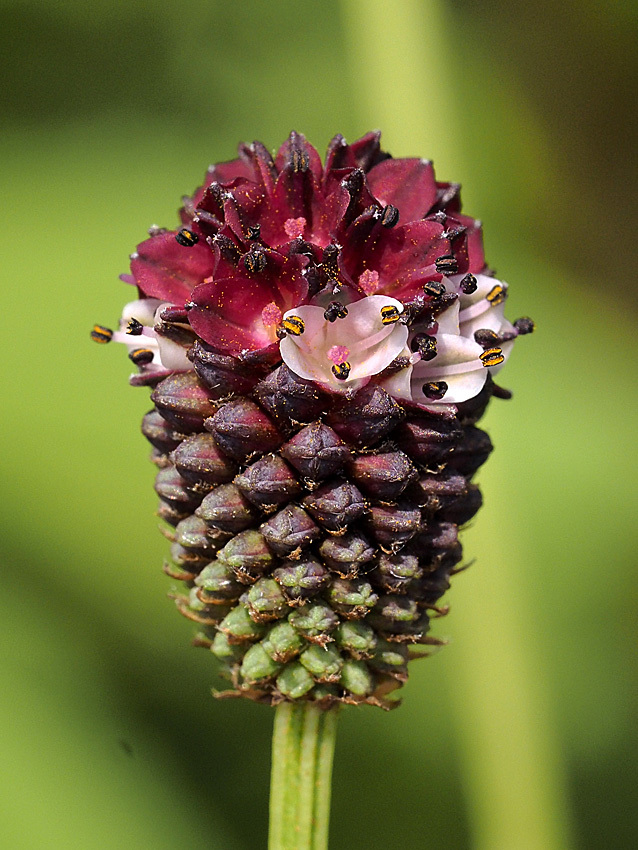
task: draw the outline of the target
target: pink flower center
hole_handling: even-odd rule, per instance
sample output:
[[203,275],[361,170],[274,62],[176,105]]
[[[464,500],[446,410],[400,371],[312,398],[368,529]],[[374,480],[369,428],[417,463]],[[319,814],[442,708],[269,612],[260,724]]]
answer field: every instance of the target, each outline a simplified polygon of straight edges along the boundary
[[377,271],[366,269],[359,277],[358,283],[367,296],[374,294],[378,288],[379,282],[379,275]]
[[346,361],[350,353],[348,348],[344,346],[340,345],[336,345],[327,350],[327,356],[329,360],[336,364],[340,364]]
[[302,236],[306,225],[306,220],[303,216],[295,219],[292,218],[287,220],[284,225],[284,229],[289,239],[294,239]]
[[280,324],[282,319],[282,313],[278,306],[273,302],[271,302],[262,309],[261,315],[263,324],[267,327]]

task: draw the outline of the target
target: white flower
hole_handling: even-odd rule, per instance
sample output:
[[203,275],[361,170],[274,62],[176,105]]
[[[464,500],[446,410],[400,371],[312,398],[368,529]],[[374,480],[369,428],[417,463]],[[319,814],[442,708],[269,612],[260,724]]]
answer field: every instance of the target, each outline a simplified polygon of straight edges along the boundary
[[113,334],[113,341],[125,344],[130,354],[137,351],[148,352],[148,358],[152,353],[152,359],[144,362],[145,371],[156,371],[163,370],[182,371],[192,369],[192,365],[186,356],[187,348],[155,332],[154,328],[163,309],[173,305],[153,298],[135,300],[125,305],[119,325],[120,330]]
[[337,306],[304,305],[284,313],[282,327],[287,332],[280,345],[281,354],[285,364],[300,377],[328,385],[331,390],[340,392],[360,388],[373,376],[385,369],[403,350],[407,342],[408,328],[399,320],[404,307],[400,302],[387,296],[373,295],[345,305],[334,302]]

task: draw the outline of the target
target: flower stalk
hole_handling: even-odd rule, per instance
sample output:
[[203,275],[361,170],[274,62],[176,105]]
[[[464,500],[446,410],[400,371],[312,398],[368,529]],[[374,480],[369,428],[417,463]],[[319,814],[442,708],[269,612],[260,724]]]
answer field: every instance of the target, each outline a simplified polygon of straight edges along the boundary
[[276,708],[273,736],[270,811],[269,850],[327,850],[330,806],[332,766],[338,714],[338,707],[325,710],[308,702],[297,703],[283,702]]

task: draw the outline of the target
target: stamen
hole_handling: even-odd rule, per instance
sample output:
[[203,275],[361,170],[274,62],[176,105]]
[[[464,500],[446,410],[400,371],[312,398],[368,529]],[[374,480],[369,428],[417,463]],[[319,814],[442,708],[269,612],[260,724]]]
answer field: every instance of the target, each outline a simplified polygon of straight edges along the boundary
[[339,276],[337,259],[339,250],[336,245],[330,244],[324,249],[322,257],[322,266],[326,275],[329,280],[336,280]]
[[399,321],[400,313],[397,307],[393,305],[389,305],[382,307],[380,311],[382,323],[385,325],[388,325]]
[[295,336],[300,336],[305,331],[305,322],[299,317],[295,316],[291,316],[284,319],[282,325],[283,330],[288,333]]
[[392,205],[387,205],[382,209],[380,221],[381,225],[387,228],[392,228],[399,222],[399,212],[398,208]]
[[343,362],[347,362],[346,360],[350,353],[348,348],[342,345],[336,345],[327,350],[327,357],[335,364],[339,364]]
[[424,333],[419,333],[412,339],[410,347],[412,351],[416,352],[418,351],[423,361],[429,361],[434,359],[437,355],[437,338]]
[[492,329],[484,329],[475,330],[474,337],[475,341],[484,348],[489,348],[494,346],[499,341],[499,337]]
[[192,247],[199,241],[199,237],[192,231],[186,228],[183,228],[179,231],[178,231],[175,237],[176,241],[181,245],[185,247]]
[[442,224],[440,225],[445,225],[447,220],[447,215],[442,211],[437,211],[434,215],[434,217],[438,223]]
[[467,295],[471,294],[475,292],[478,286],[477,280],[475,276],[469,273],[460,281],[460,288],[463,293]]
[[275,302],[271,302],[263,308],[261,315],[263,324],[268,327],[269,326],[278,325],[281,323],[282,313],[280,309]]
[[329,322],[333,323],[337,318],[344,318],[348,315],[348,311],[344,304],[338,301],[332,301],[324,312],[324,319]]
[[455,274],[458,270],[458,261],[454,255],[450,254],[451,255],[444,255],[435,259],[435,265],[437,273],[448,274]]
[[425,294],[431,297],[436,298],[440,297],[445,294],[446,290],[445,286],[442,282],[432,281],[424,283],[423,288]]
[[284,223],[284,231],[290,240],[302,237],[306,226],[306,220],[303,216],[295,219],[291,218]]
[[448,384],[444,381],[440,381],[438,382],[429,382],[424,384],[422,388],[423,393],[428,399],[437,400],[442,399],[448,389]]
[[366,269],[359,277],[358,282],[362,290],[368,295],[372,295],[378,289],[379,283],[379,275],[377,271]]
[[306,150],[296,146],[291,148],[289,161],[292,167],[294,173],[304,172],[308,169],[310,162],[309,156]]
[[140,366],[147,365],[152,362],[155,353],[150,349],[141,348],[130,351],[128,356],[135,365]]
[[247,231],[247,235],[249,240],[260,240],[260,224],[255,224],[257,225],[248,226]]
[[143,324],[136,319],[131,317],[127,325],[126,333],[130,335],[137,336],[142,334],[144,328]]
[[517,330],[519,335],[525,335],[531,333],[535,330],[535,323],[531,318],[527,317],[521,317],[514,322],[514,326]]
[[266,254],[261,249],[254,249],[243,255],[244,264],[250,273],[259,273],[265,269],[267,262]]
[[504,362],[505,358],[500,348],[491,348],[483,352],[479,357],[485,367],[490,367],[498,365]]
[[506,298],[506,289],[500,284],[496,284],[490,291],[486,296],[486,300],[493,306],[495,306],[503,302]]
[[95,324],[90,334],[91,339],[96,342],[102,344],[106,344],[112,340],[114,332],[111,329]]
[[346,361],[341,363],[333,365],[331,370],[337,379],[344,381],[348,378],[351,370],[351,366],[349,362]]

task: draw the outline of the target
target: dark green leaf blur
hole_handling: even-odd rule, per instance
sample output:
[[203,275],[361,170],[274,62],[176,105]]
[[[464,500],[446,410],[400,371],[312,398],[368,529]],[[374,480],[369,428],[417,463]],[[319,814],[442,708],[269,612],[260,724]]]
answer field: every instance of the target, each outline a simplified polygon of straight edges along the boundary
[[393,155],[431,157],[440,179],[463,182],[465,211],[484,220],[488,262],[511,286],[508,316],[533,315],[538,332],[519,341],[500,382],[515,390],[512,402],[495,400],[485,422],[497,449],[480,475],[486,503],[463,538],[471,569],[455,578],[449,615],[433,631],[451,642],[439,655],[414,663],[400,710],[348,709],[340,718],[333,791],[331,850],[554,850],[628,848],[638,845],[638,668],[636,472],[637,210],[635,88],[638,7],[630,0],[618,3],[397,0],[308,0],[94,3],[1,0],[0,5],[2,243],[2,457],[0,761],[0,846],[13,850],[174,850],[257,850],[266,846],[271,710],[254,704],[212,700],[216,664],[208,652],[188,646],[193,630],[167,598],[172,584],[160,570],[168,545],[158,531],[148,446],[138,430],[148,391],[127,387],[128,363],[122,351],[89,343],[93,322],[114,326],[129,292],[117,277],[151,224],[174,226],[181,196],[198,186],[209,163],[234,157],[237,142],[259,139],[273,149],[295,128],[322,150],[337,131],[351,140],[379,126]]

